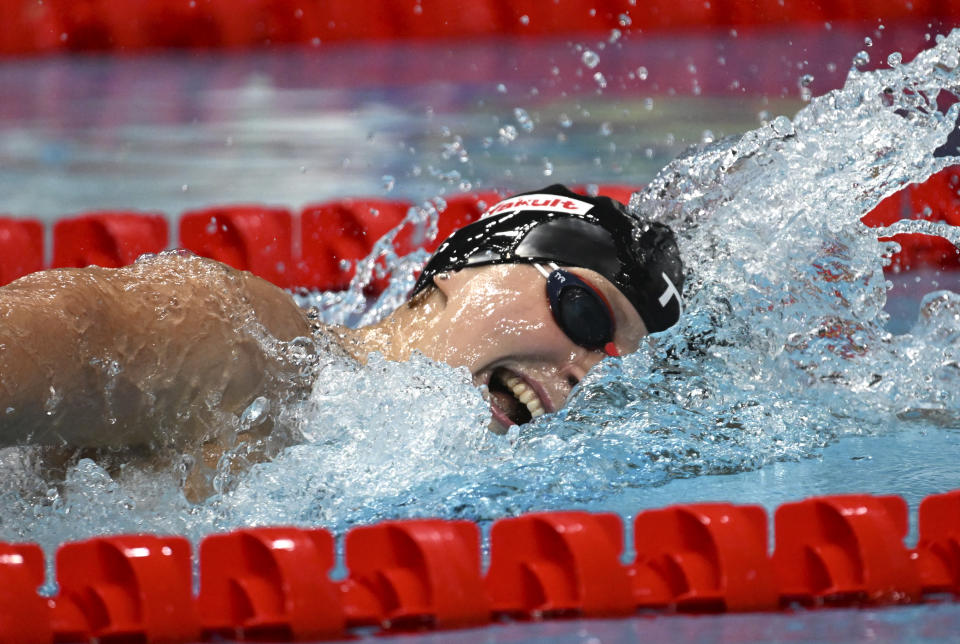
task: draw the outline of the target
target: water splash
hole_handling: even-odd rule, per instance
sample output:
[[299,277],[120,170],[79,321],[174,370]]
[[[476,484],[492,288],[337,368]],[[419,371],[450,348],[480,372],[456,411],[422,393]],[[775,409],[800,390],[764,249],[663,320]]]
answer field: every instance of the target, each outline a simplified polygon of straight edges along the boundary
[[[272,460],[230,477],[219,495],[195,507],[185,502],[176,489],[176,472],[132,473],[113,478],[92,461],[79,461],[63,489],[26,496],[3,492],[2,537],[51,543],[109,529],[177,532],[194,536],[238,524],[319,523],[337,529],[389,517],[436,515],[484,520],[528,510],[604,502],[628,489],[656,485],[678,478],[745,471],[776,461],[807,458],[844,435],[893,431],[906,420],[934,427],[960,427],[960,296],[947,292],[928,294],[913,332],[896,337],[885,330],[887,283],[881,270],[891,249],[859,220],[884,197],[957,161],[937,154],[955,125],[958,109],[947,100],[960,86],[960,32],[955,32],[912,61],[869,73],[852,69],[844,88],[814,99],[792,119],[781,116],[750,132],[693,149],[670,164],[630,204],[635,210],[676,227],[689,274],[682,322],[621,361],[606,361],[579,384],[568,407],[499,438],[486,431],[487,408],[465,372],[418,357],[398,365],[374,356],[364,368],[335,356],[325,358],[309,400],[287,408],[286,419],[304,438]],[[304,297],[330,323],[366,324],[401,304],[426,254],[399,255],[394,230],[360,263],[349,291]],[[443,204],[434,200],[411,210],[405,223],[429,237]],[[362,290],[385,266],[395,277],[382,296],[371,305]],[[29,453],[18,453],[16,471],[26,487],[43,485],[32,477]],[[883,232],[950,232],[933,224],[905,221]]]

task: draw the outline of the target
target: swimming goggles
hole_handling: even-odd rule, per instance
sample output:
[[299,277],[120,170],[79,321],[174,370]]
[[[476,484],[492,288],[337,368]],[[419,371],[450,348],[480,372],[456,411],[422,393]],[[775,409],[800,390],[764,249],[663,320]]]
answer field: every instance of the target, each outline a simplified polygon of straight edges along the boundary
[[534,262],[533,266],[546,278],[546,289],[551,311],[556,322],[568,338],[578,345],[591,350],[602,351],[611,357],[620,355],[613,341],[615,326],[615,319],[609,303],[600,291],[571,272],[561,269],[554,263],[548,264],[550,271],[540,264]]

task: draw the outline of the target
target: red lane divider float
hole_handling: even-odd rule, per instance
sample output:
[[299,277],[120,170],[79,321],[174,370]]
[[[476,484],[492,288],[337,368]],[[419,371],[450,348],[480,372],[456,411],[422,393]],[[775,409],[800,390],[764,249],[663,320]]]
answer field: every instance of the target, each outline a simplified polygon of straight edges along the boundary
[[212,258],[242,270],[248,270],[280,286],[286,287],[291,285],[292,259],[291,255],[292,223],[291,213],[286,208],[274,208],[254,205],[246,206],[240,205],[208,208],[184,213],[180,220],[180,239],[182,246],[203,256]]
[[55,600],[54,611],[57,615],[57,639],[69,641],[108,641],[186,642],[198,639],[200,634],[197,606],[191,592],[191,564],[189,543],[184,538],[137,535],[105,537],[64,545],[57,552],[57,580],[61,591]]
[[725,504],[699,504],[647,511],[637,516],[634,525],[635,548],[638,557],[632,568],[635,603],[644,608],[669,608],[690,612],[708,612],[769,610],[777,607],[779,596],[773,566],[767,554],[767,514],[762,507]]
[[876,0],[872,2],[799,0],[785,3],[780,0],[647,0],[639,3],[632,0],[478,0],[465,5],[434,0],[401,3],[388,0],[326,0],[322,3],[293,0],[201,0],[186,3],[169,0],[44,0],[0,0],[0,54],[14,54],[93,50],[128,52],[160,47],[221,48],[260,46],[283,43],[313,43],[358,40],[465,38],[490,35],[529,36],[639,30],[696,29],[842,21],[885,21],[909,20],[950,19],[957,15],[954,3],[929,0]]
[[336,564],[334,538],[327,530],[286,527],[245,529],[205,537],[199,548],[200,590],[196,597],[191,590],[190,545],[183,538],[142,535],[101,537],[61,546],[55,559],[59,594],[48,599],[37,595],[43,580],[43,557],[38,546],[0,543],[0,644],[48,644],[55,642],[191,642],[219,637],[247,641],[293,641],[347,638],[358,628],[386,633],[422,629],[449,629],[483,625],[496,620],[627,616],[655,610],[695,613],[770,611],[800,603],[809,606],[868,606],[960,598],[960,494],[959,490],[926,498],[919,509],[919,541],[912,551],[903,544],[908,522],[906,502],[894,496],[844,495],[814,498],[780,506],[774,516],[775,552],[768,554],[768,515],[762,507],[720,503],[683,505],[641,512],[634,521],[636,555],[632,562],[622,562],[624,529],[619,516],[578,511],[537,513],[495,521],[490,532],[490,564],[485,576],[482,570],[480,531],[472,522],[439,519],[394,521],[349,530],[345,537],[346,579],[330,579]]
[[620,562],[623,546],[623,527],[619,516],[611,514],[592,514],[584,512],[555,512],[529,515],[495,522],[491,534],[491,565],[486,580],[487,590],[492,600],[494,613],[517,617],[544,617],[570,615],[580,615],[593,617],[623,615],[634,612],[634,606],[628,571]]
[[785,601],[795,601],[806,604],[819,603],[892,603],[917,601],[921,594],[920,580],[913,558],[903,543],[908,521],[906,503],[899,497],[887,496],[849,495],[819,498],[780,506],[775,515],[776,548],[773,559],[778,574],[781,595]]
[[22,276],[42,269],[44,262],[43,226],[41,222],[32,220],[0,217],[0,285],[8,283]]
[[307,530],[292,528],[252,528],[206,538],[200,547],[200,592],[198,600],[205,638],[216,636],[232,639],[267,641],[305,640],[338,637],[346,631],[345,613],[337,587],[327,576],[334,564],[334,541],[331,533],[321,529]]
[[168,225],[164,215],[127,212],[99,212],[60,220],[54,225],[53,240],[53,258],[52,267],[81,267],[92,265],[107,267],[119,267],[133,263],[138,257],[146,253],[157,253],[168,247]]
[[389,522],[373,526],[356,528],[347,533],[345,542],[346,562],[350,575],[342,586],[349,623],[354,626],[375,625],[398,629],[431,627],[436,628],[456,628],[487,623],[490,619],[489,600],[483,591],[479,531],[476,525],[465,521],[414,520]]
[[39,546],[28,544],[0,544],[0,644],[45,644],[53,641],[54,628],[48,599],[38,596],[37,589],[44,581],[44,566],[43,553]]
[[[256,274],[280,286],[327,290],[343,290],[355,274],[357,261],[367,257],[381,237],[401,224],[413,205],[403,200],[367,199],[345,199],[309,205],[296,214],[283,207],[256,205],[217,206],[183,213],[179,220],[179,246]],[[114,267],[132,263],[140,253],[162,251],[168,244],[167,222],[163,215],[128,212],[95,212],[62,219],[54,225],[53,267],[96,265]],[[951,167],[933,176],[922,184],[909,186],[885,200],[862,219],[870,227],[886,226],[902,219],[938,221],[960,226],[960,166]],[[402,255],[420,247],[432,252],[452,231],[479,218],[486,208],[501,199],[497,192],[457,195],[439,205],[434,230],[421,225],[403,224],[392,241],[396,252]],[[0,217],[0,286],[43,267],[43,226],[35,220]],[[948,240],[931,235],[911,234],[892,236],[903,248],[893,256],[890,270],[898,271],[921,267],[949,270],[960,269],[960,255]],[[597,192],[627,203],[635,187],[620,185],[600,185]],[[365,291],[369,295],[377,295],[386,287],[390,276],[379,268]],[[295,227],[300,230],[299,248],[293,246]]]

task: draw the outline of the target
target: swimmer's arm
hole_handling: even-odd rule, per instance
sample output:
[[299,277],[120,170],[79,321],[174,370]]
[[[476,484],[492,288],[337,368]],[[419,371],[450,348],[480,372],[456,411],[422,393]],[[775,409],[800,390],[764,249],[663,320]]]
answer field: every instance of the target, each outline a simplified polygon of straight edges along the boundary
[[64,269],[32,274],[0,289],[0,445],[31,444],[77,447],[182,446],[193,441],[206,442],[236,422],[237,417],[258,395],[273,399],[290,395],[295,369],[279,354],[277,341],[310,334],[308,320],[286,292],[252,275],[203,258],[164,255],[121,269]]

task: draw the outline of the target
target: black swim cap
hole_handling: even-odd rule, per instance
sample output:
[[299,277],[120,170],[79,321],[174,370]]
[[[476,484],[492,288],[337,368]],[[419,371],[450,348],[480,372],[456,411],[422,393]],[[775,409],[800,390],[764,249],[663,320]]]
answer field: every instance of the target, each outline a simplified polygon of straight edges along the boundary
[[549,262],[592,270],[602,275],[619,289],[633,305],[651,333],[664,330],[676,323],[682,311],[683,268],[675,236],[668,226],[642,219],[628,212],[624,205],[608,197],[591,197],[572,192],[563,185],[557,184],[538,191],[516,195],[489,208],[479,220],[456,231],[441,244],[425,266],[413,290],[414,296],[432,283],[432,278],[438,273],[491,264]]

